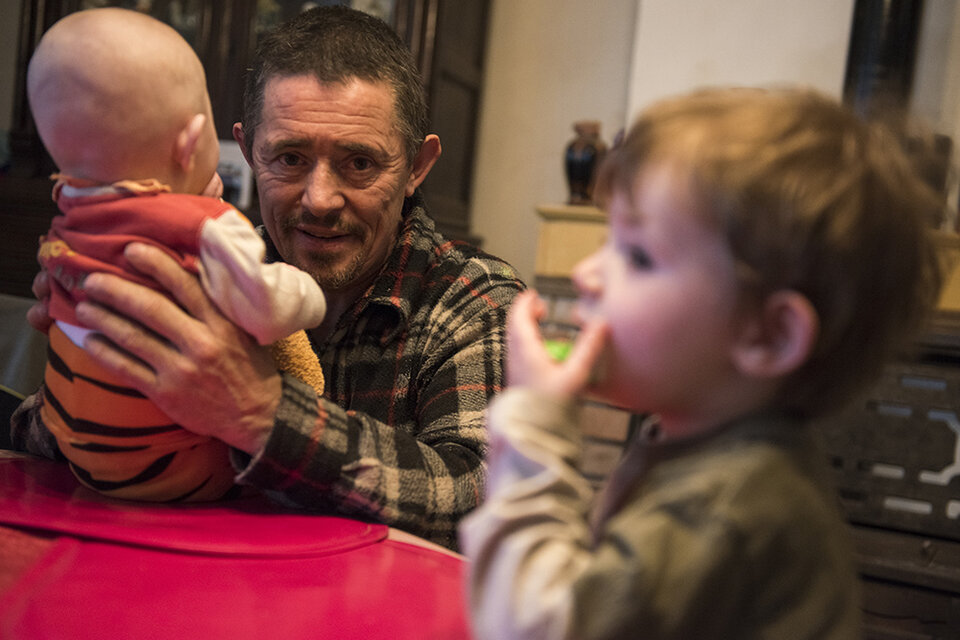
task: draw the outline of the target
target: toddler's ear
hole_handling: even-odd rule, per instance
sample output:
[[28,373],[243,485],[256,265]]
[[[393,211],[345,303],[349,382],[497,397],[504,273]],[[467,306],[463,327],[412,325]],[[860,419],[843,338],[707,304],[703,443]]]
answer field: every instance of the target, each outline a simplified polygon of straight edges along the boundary
[[805,296],[793,290],[780,290],[767,297],[754,317],[746,321],[739,340],[734,346],[732,354],[734,364],[742,374],[762,378],[772,378],[784,376],[796,370],[807,360],[814,346],[819,330],[819,319],[816,310]]
[[206,117],[202,112],[194,115],[188,123],[179,133],[176,142],[176,146],[174,151],[176,164],[184,171],[190,171],[195,150],[205,125]]

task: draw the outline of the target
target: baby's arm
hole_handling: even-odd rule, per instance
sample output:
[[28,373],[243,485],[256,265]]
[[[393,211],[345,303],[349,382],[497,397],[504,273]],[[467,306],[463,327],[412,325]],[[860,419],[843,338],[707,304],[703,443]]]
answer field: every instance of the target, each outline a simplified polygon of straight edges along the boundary
[[313,328],[321,323],[326,309],[325,299],[319,286],[310,275],[286,263],[264,264],[265,245],[248,220],[234,209],[205,224],[201,233],[200,256],[202,281],[207,292],[223,313],[257,339],[260,344],[270,344],[299,330]]

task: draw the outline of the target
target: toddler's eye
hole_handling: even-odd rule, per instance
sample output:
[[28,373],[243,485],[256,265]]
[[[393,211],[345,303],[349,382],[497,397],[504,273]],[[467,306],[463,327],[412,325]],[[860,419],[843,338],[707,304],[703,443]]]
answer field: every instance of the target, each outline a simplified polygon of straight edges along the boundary
[[647,269],[653,266],[652,261],[646,251],[638,247],[630,247],[627,252],[630,263],[636,268]]

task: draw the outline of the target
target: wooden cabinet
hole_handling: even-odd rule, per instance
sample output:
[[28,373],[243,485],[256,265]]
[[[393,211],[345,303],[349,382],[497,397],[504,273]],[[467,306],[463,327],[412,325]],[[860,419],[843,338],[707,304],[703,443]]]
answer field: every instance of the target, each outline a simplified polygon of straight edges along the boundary
[[541,205],[536,208],[541,219],[539,232],[535,271],[537,278],[568,278],[575,265],[602,245],[607,237],[606,213],[595,207],[578,205]]
[[[27,103],[25,84],[27,63],[42,34],[62,16],[87,8],[104,5],[146,8],[150,14],[174,26],[195,49],[205,68],[219,137],[230,140],[232,124],[239,119],[245,71],[260,35],[313,3],[289,0],[150,0],[146,2],[89,0],[22,0],[17,71],[10,139],[11,165],[8,175],[0,177],[0,224],[17,219],[19,232],[14,238],[0,236],[0,293],[29,296],[29,286],[37,267],[32,259],[37,237],[44,232],[56,210],[49,198],[49,174],[56,170],[37,135]],[[452,238],[469,239],[469,207],[477,120],[490,0],[328,0],[319,4],[350,4],[386,19],[397,30],[415,56],[423,76],[431,119],[431,130],[440,135],[444,154],[421,189],[440,230]],[[254,221],[260,219],[255,197],[247,213]],[[13,263],[31,255],[28,266]],[[29,247],[22,246],[23,238],[30,238]]]

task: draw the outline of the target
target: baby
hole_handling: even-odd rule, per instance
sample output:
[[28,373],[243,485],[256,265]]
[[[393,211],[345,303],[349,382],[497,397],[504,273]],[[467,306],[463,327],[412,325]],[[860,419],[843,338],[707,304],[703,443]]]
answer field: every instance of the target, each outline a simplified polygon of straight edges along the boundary
[[[461,524],[461,546],[472,561],[470,579],[473,619],[478,638],[860,638],[858,586],[846,529],[808,421],[840,406],[875,376],[890,352],[917,328],[935,301],[940,275],[925,220],[943,206],[913,172],[895,139],[827,98],[804,90],[714,89],[663,101],[645,111],[601,167],[596,191],[609,215],[610,239],[573,272],[583,329],[568,359],[558,362],[545,353],[538,325],[545,309],[533,292],[517,299],[508,321],[507,389],[489,408],[490,470],[487,501]],[[582,444],[577,427],[578,399],[586,394],[651,418],[635,435],[599,496],[576,470]]]
[[79,325],[73,308],[84,299],[83,282],[88,272],[107,271],[153,287],[159,286],[127,265],[123,253],[128,242],[142,242],[161,247],[186,267],[198,273],[206,291],[222,312],[264,345],[274,344],[277,363],[295,361],[299,376],[322,390],[322,371],[303,330],[320,324],[326,308],[323,292],[310,276],[286,264],[264,264],[265,245],[247,219],[219,198],[223,187],[216,173],[219,151],[202,65],[189,44],[169,26],[140,13],[119,9],[95,9],[67,15],[43,36],[28,68],[28,96],[40,137],[60,171],[52,194],[61,212],[42,241],[38,258],[51,279],[49,351],[41,416],[80,482],[109,496],[152,501],[192,501],[220,499],[232,488],[234,475],[226,444],[185,431],[160,412],[150,401],[96,365],[87,356],[82,345],[88,331]]

